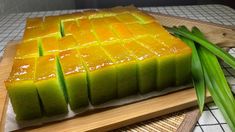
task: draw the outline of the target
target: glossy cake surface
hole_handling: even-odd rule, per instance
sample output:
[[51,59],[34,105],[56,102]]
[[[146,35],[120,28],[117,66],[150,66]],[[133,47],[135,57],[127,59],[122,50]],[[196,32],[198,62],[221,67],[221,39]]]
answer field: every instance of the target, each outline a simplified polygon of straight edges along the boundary
[[[31,18],[26,19],[26,25],[23,37],[17,47],[15,59],[11,73],[5,83],[12,104],[18,120],[26,120],[44,116],[50,116],[62,114],[67,114],[68,110],[78,111],[91,105],[100,105],[119,98],[127,97],[132,95],[145,94],[154,91],[160,91],[170,87],[179,86],[188,83],[191,75],[191,57],[192,51],[187,45],[167,32],[161,24],[152,16],[132,6],[126,7],[116,7],[108,9],[92,10],[86,10],[69,14]],[[26,99],[31,101],[25,102]],[[27,108],[33,109],[31,111]]]
[[136,62],[134,57],[130,54],[129,53],[127,49],[126,50],[122,44],[121,46],[121,42],[116,42],[118,43],[112,43],[108,45],[104,45],[102,46],[111,58],[115,64],[117,76],[117,96],[119,97],[123,97],[137,93],[138,88],[137,85],[137,67]]
[[89,105],[88,104],[88,95],[87,78],[85,66],[84,66],[81,58],[79,55],[77,50],[68,50],[66,51],[60,52],[59,57],[60,62],[62,71],[64,73],[59,73],[61,74],[65,77],[62,78],[64,78],[66,90],[68,94],[68,101],[71,107],[71,109],[75,110],[81,107]]
[[34,82],[35,76],[35,64],[36,59],[34,58],[29,58],[25,59],[15,59],[14,62],[9,78],[5,82],[6,87],[13,107],[13,109],[16,114],[16,119],[19,120],[27,120],[37,118],[42,116],[41,108],[37,90],[36,86]]

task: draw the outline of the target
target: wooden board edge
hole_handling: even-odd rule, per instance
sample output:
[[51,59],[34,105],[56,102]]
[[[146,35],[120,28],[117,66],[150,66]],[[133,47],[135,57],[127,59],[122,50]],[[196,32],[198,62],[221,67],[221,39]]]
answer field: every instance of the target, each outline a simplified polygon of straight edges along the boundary
[[[7,93],[4,83],[4,80],[8,77],[1,77],[0,88],[0,131],[4,131],[5,127],[5,121],[7,108],[9,99]],[[1,58],[0,65],[0,69],[2,69],[1,67],[2,67],[7,63],[8,63],[7,59],[11,59],[10,64],[11,66],[13,60],[12,55],[16,54],[9,51],[10,50],[14,50],[16,46],[14,45],[19,41],[11,41],[13,42],[9,42],[5,47],[2,59]],[[0,74],[2,74],[6,72],[8,72],[12,69],[10,68],[9,67],[9,71],[5,71],[5,68],[4,71],[0,71]]]
[[[196,94],[194,99],[188,99],[184,100],[184,104],[172,105],[170,103],[168,108],[160,108],[161,110],[150,110],[151,112],[144,113],[137,115],[133,116],[133,118],[131,118],[119,120],[108,119],[114,121],[111,123],[107,123],[107,120],[105,121],[100,121],[97,123],[95,117],[97,117],[97,113],[93,115],[92,114],[86,115],[85,116],[87,117],[76,118],[76,117],[71,119],[65,120],[61,122],[54,122],[37,127],[33,127],[24,129],[21,130],[25,130],[34,132],[39,131],[50,131],[63,125],[68,126],[73,126],[69,128],[62,127],[60,130],[63,131],[107,131],[115,129],[129,125],[150,119],[164,115],[174,112],[183,110],[197,105]],[[145,103],[143,103],[147,101],[143,101],[119,107],[113,109],[105,110],[98,115],[99,117],[108,114],[118,111],[120,112],[120,111],[116,109],[123,109],[120,107],[126,107],[133,108],[133,105],[139,105],[138,103],[145,108],[146,104]],[[185,90],[187,91],[179,91],[171,94],[176,95],[195,94],[195,90],[192,88],[188,89]],[[155,103],[159,101],[155,101],[161,98],[166,98],[164,97],[168,95],[164,95],[157,98],[149,99],[148,101]],[[91,119],[95,119],[95,120],[92,120],[96,123],[90,122],[89,126],[83,123],[83,121],[85,122]],[[211,96],[207,93],[206,102],[211,102],[212,100]],[[74,124],[79,124],[81,123],[83,125],[76,125]],[[153,105],[156,109],[160,109],[155,106]],[[151,106],[147,105],[149,106],[147,107],[153,107]]]
[[150,14],[162,16],[167,17],[171,17],[176,19],[188,21],[200,23],[213,26],[217,26],[230,29],[234,31],[235,33],[235,26],[231,25],[224,25],[216,23],[209,22],[200,20],[192,19],[184,17],[179,16],[169,15],[161,13],[148,11],[144,11]]
[[194,107],[188,110],[190,111],[187,112],[183,121],[177,129],[176,132],[180,132],[184,131],[185,132],[192,132],[201,114],[200,111],[198,107]]
[[3,110],[1,114],[0,128],[0,132],[1,130],[3,132],[5,129],[6,115],[7,115],[6,111],[7,112],[8,103],[9,99],[7,95],[6,96],[5,100],[4,104],[5,104],[3,108]]

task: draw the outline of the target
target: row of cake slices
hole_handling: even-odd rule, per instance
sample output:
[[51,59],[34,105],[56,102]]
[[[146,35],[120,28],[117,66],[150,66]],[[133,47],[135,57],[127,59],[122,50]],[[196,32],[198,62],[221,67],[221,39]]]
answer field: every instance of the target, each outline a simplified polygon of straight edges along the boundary
[[[144,24],[135,23],[128,25],[121,23],[113,23],[107,24],[102,21],[98,20],[92,21],[92,24],[84,22],[80,28],[74,21],[70,21],[69,25],[65,25],[65,35],[61,38],[53,35],[43,36],[26,41],[24,41],[18,45],[18,50],[16,54],[16,59],[19,55],[20,57],[24,56],[26,57],[31,55],[42,56],[42,52],[37,53],[38,49],[44,49],[44,55],[50,54],[52,52],[56,52],[75,48],[76,47],[80,47],[93,45],[99,43],[108,43],[111,41],[123,41],[137,38],[150,35],[160,40],[167,40],[172,37],[161,25],[155,22]],[[32,49],[29,52],[28,48]]]
[[[102,10],[90,10],[81,12],[77,12],[70,14],[60,15],[54,16],[50,16],[34,18],[28,18],[26,22],[25,32],[23,38],[24,41],[26,41],[39,38],[40,37],[50,36],[61,37],[65,35],[64,30],[75,30],[78,28],[73,26],[74,24],[75,23],[79,25],[79,28],[86,29],[84,30],[89,30],[91,21],[98,21],[98,23],[94,23],[98,26],[105,25],[109,25],[109,23],[117,23],[130,24],[134,23],[143,24],[153,22],[155,21],[154,17],[151,16],[143,12],[142,12],[135,8],[125,7],[121,8],[114,8]],[[67,27],[66,26],[70,28],[68,29],[63,29]]]
[[[189,81],[191,68],[191,49],[178,39],[172,37],[169,40],[161,42],[153,37],[149,36],[145,36],[135,40],[121,41],[115,41],[108,43],[100,44],[59,52],[55,54],[50,54],[36,58],[32,56],[29,58],[21,58],[15,59],[13,67],[9,78],[6,82],[6,86],[10,97],[13,108],[16,114],[17,119],[21,120],[41,117],[43,112],[45,116],[49,116],[68,112],[67,102],[68,102],[72,110],[76,110],[89,104],[89,102],[94,105],[102,104],[113,99],[120,98],[139,93],[143,94],[155,90],[161,90],[167,87],[181,85]],[[171,42],[166,44],[165,42]]]

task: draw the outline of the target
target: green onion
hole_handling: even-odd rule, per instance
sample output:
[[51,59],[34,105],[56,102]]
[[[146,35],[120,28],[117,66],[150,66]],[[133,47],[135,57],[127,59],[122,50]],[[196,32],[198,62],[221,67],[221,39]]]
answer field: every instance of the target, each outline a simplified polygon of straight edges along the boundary
[[202,112],[204,107],[205,99],[205,84],[203,70],[202,68],[200,59],[198,55],[197,49],[194,43],[194,42],[189,39],[185,38],[181,36],[180,35],[180,39],[186,43],[190,48],[191,46],[192,52],[192,68],[191,66],[192,72],[192,79],[194,87],[195,87],[197,98],[198,103],[200,111]]
[[222,49],[220,48],[216,45],[210,42],[204,38],[199,37],[194,35],[194,34],[189,31],[184,31],[186,30],[179,29],[175,27],[171,28],[167,27],[166,28],[168,31],[178,35],[183,36],[196,42],[204,47],[217,56],[223,60],[228,64],[234,69],[235,69],[235,58],[228,53]]

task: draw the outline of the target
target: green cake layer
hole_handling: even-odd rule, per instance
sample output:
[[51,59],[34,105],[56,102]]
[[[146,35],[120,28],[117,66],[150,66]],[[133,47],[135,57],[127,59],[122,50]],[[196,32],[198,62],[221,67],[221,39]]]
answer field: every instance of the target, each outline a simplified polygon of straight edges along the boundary
[[[95,10],[89,10],[67,14],[34,18],[27,19],[25,30],[22,41],[17,45],[16,56],[17,66],[13,66],[12,72],[6,84],[13,107],[18,119],[29,119],[46,115],[49,116],[60,114],[64,114],[68,112],[68,103],[72,110],[77,111],[91,104],[96,106],[118,98],[126,97],[137,93],[144,94],[157,90],[163,90],[167,88],[186,84],[191,79],[191,49],[180,40],[171,35],[154,17],[143,12],[132,6],[126,7],[117,7],[109,9]],[[21,71],[28,71],[26,63],[23,67],[19,67],[25,63],[18,62],[20,58],[28,63],[30,62],[26,59],[33,59],[32,64],[30,64],[32,73],[26,72],[21,75]],[[33,100],[26,103],[25,100]],[[24,95],[25,98],[19,97]],[[31,65],[35,65],[32,69]],[[28,110],[28,106],[32,111]],[[26,77],[31,76],[31,78]]]
[[167,87],[172,86],[175,84],[175,57],[174,53],[170,51],[170,49],[166,46],[162,44],[157,41],[152,37],[148,36],[140,38],[137,41],[154,53],[156,56],[156,68],[157,66],[156,72],[156,76],[157,90],[162,90],[162,89]]
[[130,53],[136,58],[137,62],[137,72],[138,84],[139,92],[143,94],[146,93],[150,92],[156,89],[156,56],[151,52],[144,47],[139,44],[135,41],[127,41],[126,43],[125,41],[124,47],[127,48]]
[[173,38],[171,42],[171,43],[168,44],[169,48],[170,46],[171,48],[175,54],[175,69],[176,73],[175,84],[177,86],[185,84],[191,81],[191,55],[192,53],[191,48],[190,48],[184,43],[179,39],[175,38]]
[[69,50],[67,51],[61,52],[59,55],[60,62],[64,77],[66,88],[68,95],[68,101],[72,110],[75,110],[82,107],[87,106],[89,102],[88,99],[88,94],[87,79],[85,67],[83,66],[81,58],[78,53],[77,50]]
[[117,94],[119,98],[131,95],[137,93],[138,89],[137,82],[137,65],[135,59],[129,53],[121,44],[120,42],[116,42],[116,43],[102,46],[105,50],[108,53],[115,64],[115,66],[117,70]]
[[16,115],[16,119],[19,120],[27,120],[37,118],[42,116],[38,94],[36,86],[33,81],[34,81],[35,67],[35,58],[28,58],[26,59],[15,59],[14,62],[10,75],[7,81],[5,81],[6,86],[13,108],[14,111]]
[[57,62],[56,56],[52,55],[46,55],[48,56],[43,56],[38,58],[36,68],[35,84],[36,84],[39,95],[42,102],[43,108],[44,111],[47,116],[51,116],[53,115],[66,113],[68,112],[66,98],[67,100],[66,93],[64,86],[63,81],[60,75],[59,74],[59,70]]
[[44,37],[46,38],[42,38],[40,42],[39,40],[40,44],[40,52],[41,56],[50,55],[52,54],[57,55],[59,51],[59,45],[58,38],[54,37]]
[[88,79],[89,93],[90,100],[93,105],[101,104],[117,97],[117,88],[116,83],[117,85],[116,78],[116,72],[115,67],[112,61],[103,51],[100,46],[90,46],[92,47],[83,48],[79,49],[79,51],[86,67],[88,75]]

